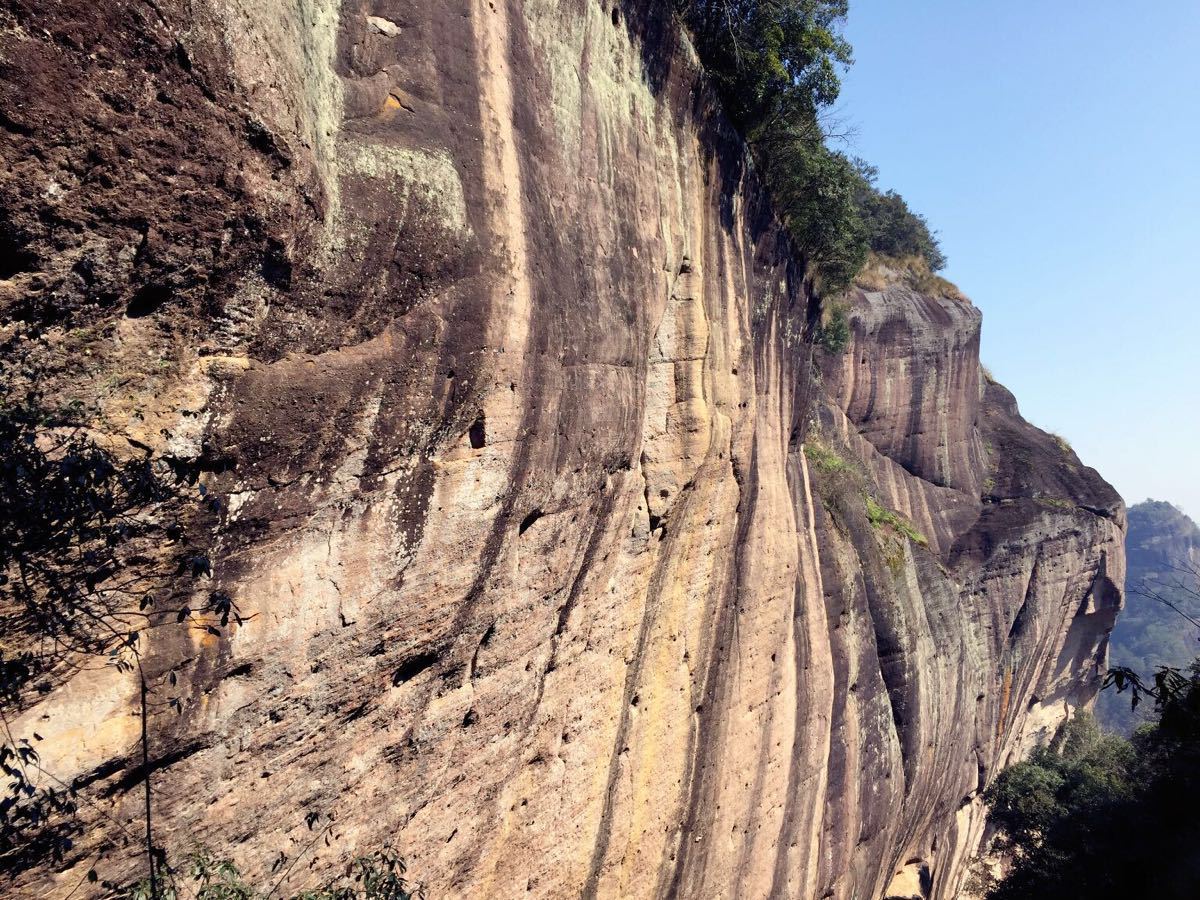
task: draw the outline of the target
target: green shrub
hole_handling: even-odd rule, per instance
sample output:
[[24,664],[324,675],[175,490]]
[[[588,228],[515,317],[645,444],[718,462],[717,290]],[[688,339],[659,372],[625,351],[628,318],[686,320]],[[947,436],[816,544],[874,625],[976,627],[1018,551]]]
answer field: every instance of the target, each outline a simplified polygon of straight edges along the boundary
[[928,542],[927,538],[922,534],[906,519],[895,512],[882,506],[868,494],[865,499],[868,520],[874,528],[888,527],[921,546],[927,546]]
[[701,60],[717,88],[726,112],[752,146],[777,210],[804,257],[820,277],[822,290],[831,293],[846,287],[865,260],[867,246],[863,227],[854,204],[858,180],[853,164],[844,156],[828,149],[818,113],[836,101],[840,88],[838,69],[851,63],[851,49],[838,30],[847,13],[847,0],[676,0],[676,7],[691,32]]
[[836,101],[841,87],[837,69],[851,64],[851,48],[838,31],[848,11],[848,0],[676,0],[676,7],[692,33],[698,53],[721,94],[725,110],[750,140],[758,137],[761,129],[779,120],[815,122],[817,110]]
[[760,140],[760,153],[763,158],[767,181],[780,216],[805,260],[814,267],[819,289],[823,295],[834,295],[848,287],[867,260],[868,248],[865,229],[856,204],[856,176],[853,165],[844,155],[831,150],[820,140],[806,136],[801,128],[776,127]]
[[851,465],[833,450],[820,443],[816,438],[811,438],[804,446],[805,456],[816,469],[827,474],[832,474],[849,470]]
[[881,191],[877,185],[878,169],[857,158],[854,162],[859,179],[854,199],[866,233],[866,241],[871,251],[895,259],[902,259],[915,256],[924,259],[932,273],[945,268],[946,260],[937,240],[924,217],[912,211],[903,197],[893,190]]
[[842,354],[848,346],[851,335],[850,327],[845,308],[837,303],[828,307],[822,320],[818,326],[814,342],[825,351],[832,354]]
[[992,824],[1003,829],[1015,841],[1034,840],[1064,812],[1058,795],[1066,780],[1055,767],[1048,767],[1037,762],[1025,761],[1005,770],[997,781],[986,791],[985,798],[990,806],[989,819]]
[[1091,900],[1123,900],[1135,897],[1175,900],[1194,899],[1200,878],[1200,820],[1195,815],[1200,799],[1200,675],[1162,667],[1152,680],[1144,682],[1128,670],[1111,670],[1105,682],[1155,700],[1157,720],[1137,731],[1132,741],[1102,732],[1089,712],[1079,712],[1049,747],[1034,751],[1029,760],[1004,771],[985,792],[990,824],[999,829],[997,849],[1004,851],[1012,866],[1003,879],[986,885],[988,900],[1029,900],[1033,898],[1087,897]]

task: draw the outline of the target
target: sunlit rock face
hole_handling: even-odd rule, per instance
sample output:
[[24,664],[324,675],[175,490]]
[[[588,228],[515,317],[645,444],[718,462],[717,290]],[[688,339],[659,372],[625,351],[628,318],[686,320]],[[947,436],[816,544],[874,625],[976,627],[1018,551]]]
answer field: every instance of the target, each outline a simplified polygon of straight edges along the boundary
[[[209,846],[258,879],[286,855],[282,892],[314,885],[356,853],[390,842],[434,897],[882,897],[893,889],[952,898],[982,830],[981,788],[1091,697],[1121,593],[1123,508],[1114,492],[1067,449],[1021,420],[1011,395],[979,374],[979,312],[960,299],[924,296],[901,285],[850,297],[851,346],[836,357],[809,345],[815,306],[798,260],[664,6],[607,0],[388,0],[360,3],[223,0],[41,4],[9,0],[2,28],[5,152],[4,240],[20,253],[1,284],[7,361],[50,360],[61,373],[51,386],[96,407],[96,434],[199,466],[207,491],[223,500],[211,584],[235,596],[249,621],[218,636],[168,630],[151,637],[145,667],[157,691],[182,698],[183,714],[156,706],[151,724],[157,831],[166,847]],[[14,724],[41,732],[45,768],[86,782],[85,828],[68,862],[25,871],[13,888],[21,896],[67,896],[91,865],[116,882],[137,874],[136,698],[130,677],[106,668],[58,688]]]
[[921,295],[899,285],[880,292],[856,292],[851,306],[852,338],[846,354],[824,363],[822,435],[842,439],[868,473],[866,489],[884,506],[902,513],[928,543],[928,549],[871,531],[842,478],[816,472],[815,493],[828,499],[818,509],[817,530],[830,622],[838,611],[832,646],[836,678],[834,737],[830,770],[845,773],[826,823],[835,853],[829,873],[835,896],[854,896],[854,873],[874,874],[881,858],[895,860],[894,879],[883,896],[958,896],[967,855],[979,842],[985,817],[979,795],[1001,769],[1049,738],[1073,710],[1094,700],[1097,671],[1105,665],[1109,632],[1122,602],[1124,509],[1117,494],[1058,439],[1023,422],[1011,394],[981,373],[978,358],[980,316],[965,300]]

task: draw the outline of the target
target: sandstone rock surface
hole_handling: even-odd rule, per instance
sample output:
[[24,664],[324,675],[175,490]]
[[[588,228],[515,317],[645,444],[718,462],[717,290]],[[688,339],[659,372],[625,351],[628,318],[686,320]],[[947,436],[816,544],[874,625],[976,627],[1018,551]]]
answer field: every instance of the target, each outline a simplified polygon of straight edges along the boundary
[[[1123,508],[1115,492],[1065,448],[1021,419],[1011,395],[979,374],[979,313],[965,301],[918,294],[902,283],[852,296],[853,342],[843,357],[810,346],[816,304],[797,259],[664,4],[602,0],[176,0],[6,1],[0,25],[3,155],[3,362],[14,381],[50,367],[45,390],[95,410],[95,432],[191,465],[226,507],[215,531],[214,579],[253,619],[226,634],[152,640],[145,666],[158,686],[176,676],[185,710],[153,713],[155,813],[165,844],[211,846],[257,877],[286,854],[285,891],[313,885],[359,849],[394,843],[434,897],[884,897],[891,882],[952,898],[983,828],[979,791],[1092,695],[1121,595]],[[68,896],[99,857],[110,880],[135,874],[140,795],[128,780],[139,723],[133,680],[108,668],[60,686],[13,725],[43,733],[46,770],[86,783],[88,827],[68,862],[21,873],[16,896]],[[329,844],[315,840],[308,814],[336,817]]]

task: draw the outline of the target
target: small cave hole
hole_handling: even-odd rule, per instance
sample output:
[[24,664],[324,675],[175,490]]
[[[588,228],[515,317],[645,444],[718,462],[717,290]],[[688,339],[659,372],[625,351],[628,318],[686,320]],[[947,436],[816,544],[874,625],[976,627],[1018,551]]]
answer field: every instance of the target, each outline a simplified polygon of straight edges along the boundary
[[0,233],[0,280],[8,280],[23,272],[35,270],[38,264],[37,257],[9,235]]
[[401,663],[393,674],[392,685],[397,686],[415,677],[438,662],[441,655],[435,651],[428,651],[417,654]]
[[618,27],[620,23],[620,12],[618,6],[614,3],[611,14],[611,19],[613,27]]
[[489,645],[494,637],[496,632],[496,622],[492,622],[485,631],[480,640],[480,646],[485,647]]
[[519,535],[523,535],[534,523],[544,515],[540,509],[535,509],[523,518],[519,526]]
[[276,238],[269,241],[260,265],[260,272],[264,280],[273,287],[280,290],[286,290],[290,288],[292,283],[292,263],[285,245]]
[[171,293],[166,286],[155,284],[150,284],[142,287],[134,294],[127,305],[125,315],[129,318],[141,318],[152,314],[170,299]]
[[473,449],[480,449],[484,448],[486,439],[485,420],[485,415],[481,412],[469,428],[469,436],[470,444]]
[[478,723],[478,715],[474,709],[469,709],[462,720],[462,727],[466,728]]

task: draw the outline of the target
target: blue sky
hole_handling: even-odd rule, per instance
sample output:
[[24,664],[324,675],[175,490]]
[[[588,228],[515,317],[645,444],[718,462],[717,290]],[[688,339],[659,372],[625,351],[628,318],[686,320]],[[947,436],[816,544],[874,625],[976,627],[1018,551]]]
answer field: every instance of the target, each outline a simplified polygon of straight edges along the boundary
[[982,360],[1016,395],[1026,418],[1067,438],[1087,464],[1095,466],[1132,503],[1149,497],[1173,501],[1200,520],[1200,74],[1200,1],[1160,0],[1144,4],[1103,0],[1008,0],[852,0],[846,34],[854,46],[856,63],[846,77],[836,116],[853,130],[847,149],[880,167],[880,185],[898,189],[938,232],[950,262],[946,272],[984,312]]

